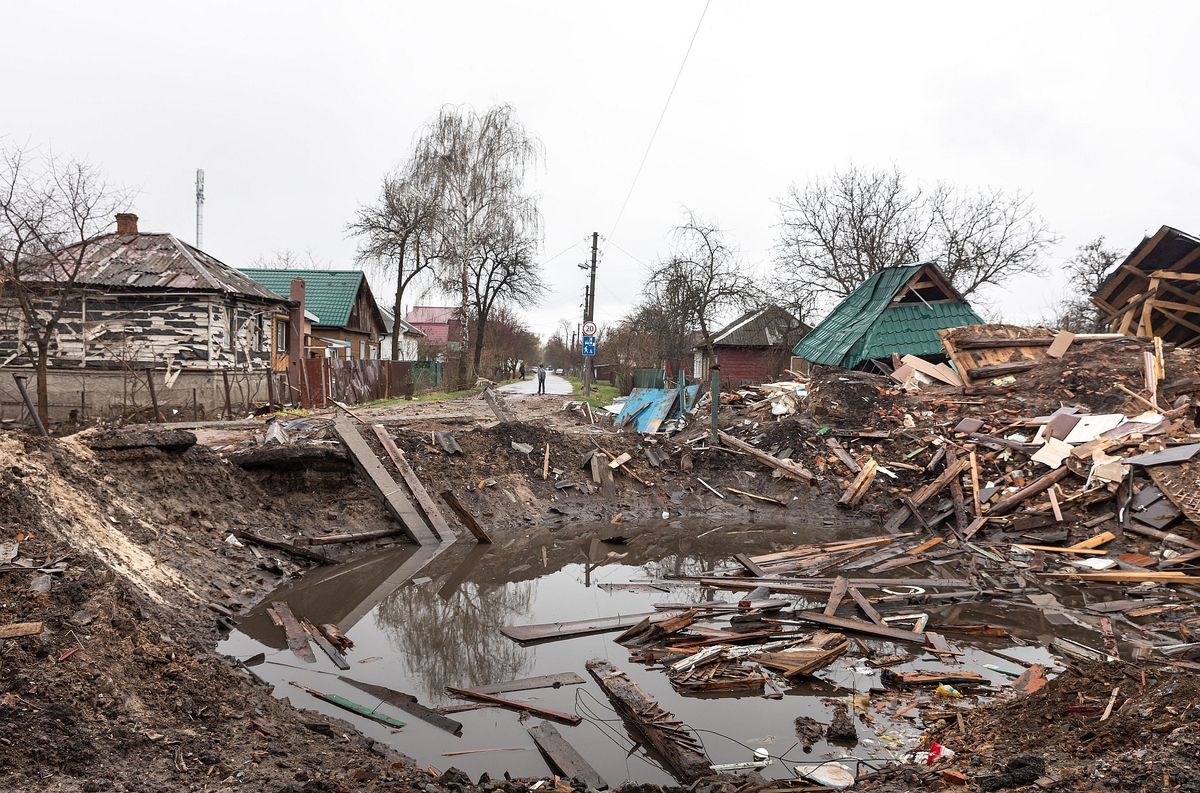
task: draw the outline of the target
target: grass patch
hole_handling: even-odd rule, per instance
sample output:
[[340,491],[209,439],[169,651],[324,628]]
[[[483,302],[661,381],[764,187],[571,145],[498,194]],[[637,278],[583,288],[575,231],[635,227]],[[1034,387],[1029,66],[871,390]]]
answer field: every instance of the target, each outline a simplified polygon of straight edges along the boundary
[[618,389],[603,381],[593,384],[591,396],[584,398],[583,393],[582,381],[580,377],[565,376],[564,379],[571,383],[573,390],[573,397],[578,400],[586,400],[595,411],[612,403],[615,398],[619,396]]
[[[359,404],[354,408],[377,408],[412,402],[428,402],[452,400],[480,393],[482,389],[474,386],[466,389],[451,391],[433,391],[415,395],[411,401],[403,398],[398,398],[379,400]],[[496,381],[496,386],[518,381],[520,377],[507,380]]]

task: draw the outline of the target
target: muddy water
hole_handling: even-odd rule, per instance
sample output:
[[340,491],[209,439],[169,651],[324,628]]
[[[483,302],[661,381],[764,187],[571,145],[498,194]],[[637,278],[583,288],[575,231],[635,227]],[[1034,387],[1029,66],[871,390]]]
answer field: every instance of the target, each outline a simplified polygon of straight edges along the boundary
[[[738,599],[733,592],[714,592],[668,578],[730,565],[733,553],[763,553],[816,540],[827,541],[877,533],[873,527],[839,526],[722,528],[663,524],[648,527],[608,526],[528,534],[499,546],[458,545],[429,562],[410,580],[413,569],[427,561],[413,547],[385,550],[314,572],[270,595],[218,649],[240,659],[264,652],[268,660],[254,671],[297,705],[347,719],[365,733],[440,771],[455,765],[471,775],[543,776],[549,771],[530,738],[516,713],[492,707],[449,714],[465,726],[459,738],[385,704],[379,710],[407,723],[398,731],[331,706],[288,684],[292,681],[375,708],[380,702],[338,679],[335,665],[318,650],[316,664],[304,664],[286,648],[282,630],[271,623],[264,610],[271,600],[287,600],[296,614],[315,623],[334,622],[355,642],[346,676],[409,693],[429,707],[464,704],[444,691],[447,685],[469,687],[533,676],[575,671],[586,683],[503,695],[585,718],[578,727],[556,727],[612,786],[626,780],[666,784],[671,777],[634,743],[583,665],[590,658],[609,659],[699,735],[714,763],[748,762],[753,748],[762,747],[779,759],[761,773],[772,778],[792,777],[794,763],[844,757],[892,759],[906,752],[922,731],[917,709],[896,720],[872,707],[873,727],[857,724],[861,742],[855,748],[817,743],[808,755],[796,746],[793,721],[804,714],[826,724],[830,721],[829,698],[875,692],[874,701],[884,700],[877,670],[867,667],[855,651],[775,700],[761,695],[680,695],[671,688],[664,671],[628,662],[628,650],[614,643],[612,633],[521,647],[499,632],[502,625],[578,620],[653,611],[655,603],[697,603]],[[1020,672],[1014,663],[984,652],[992,646],[1029,661],[1051,662],[1043,647],[1055,636],[1070,636],[1100,647],[1089,630],[1026,600],[1023,605],[974,604],[909,607],[904,611],[929,613],[933,622],[986,622],[1003,625],[1030,644],[1016,647],[1012,639],[957,639],[965,667],[987,675],[995,686],[1006,686],[1011,678],[982,666],[987,663]],[[918,655],[897,670],[940,668],[935,658]],[[885,642],[864,642],[881,656],[906,651]],[[627,545],[599,542],[619,533],[633,539]],[[479,749],[509,750],[451,756],[444,754]]]

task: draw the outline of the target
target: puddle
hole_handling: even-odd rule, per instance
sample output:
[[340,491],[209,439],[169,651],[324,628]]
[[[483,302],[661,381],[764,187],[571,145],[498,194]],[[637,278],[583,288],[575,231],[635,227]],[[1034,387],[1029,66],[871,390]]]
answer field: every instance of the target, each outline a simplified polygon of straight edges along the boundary
[[[629,662],[629,653],[607,633],[527,646],[519,645],[499,632],[502,626],[608,617],[654,611],[654,603],[701,603],[739,598],[736,593],[701,589],[690,582],[663,580],[665,576],[692,575],[731,564],[734,553],[759,554],[814,540],[826,542],[878,533],[874,527],[744,527],[724,529],[662,524],[649,527],[613,526],[526,535],[501,547],[459,544],[433,560],[407,581],[430,553],[406,546],[366,555],[337,566],[315,570],[269,595],[217,649],[239,659],[265,652],[268,661],[253,670],[295,704],[351,721],[363,732],[440,771],[455,765],[472,776],[544,777],[549,770],[525,729],[539,721],[536,717],[521,724],[518,713],[494,707],[448,714],[464,725],[460,738],[386,704],[336,678],[338,674],[411,694],[429,708],[466,703],[446,693],[445,686],[471,687],[535,676],[575,671],[585,684],[501,695],[583,717],[580,726],[555,726],[612,787],[624,782],[673,783],[671,776],[637,748],[584,665],[592,657],[611,661],[698,734],[714,764],[748,762],[755,747],[786,758],[761,771],[768,778],[792,778],[794,764],[840,757],[895,759],[921,732],[919,720],[890,718],[871,707],[875,730],[857,721],[861,744],[851,749],[818,742],[807,755],[797,744],[793,720],[805,715],[827,725],[832,713],[824,698],[879,690],[879,670],[865,666],[861,658],[843,656],[814,678],[785,690],[783,698],[741,694],[681,695],[673,690],[663,670]],[[981,649],[992,647],[1029,662],[1052,663],[1045,646],[1056,635],[1096,644],[1096,634],[1038,605],[1012,603],[935,604],[924,608],[934,624],[945,621],[999,624],[1031,644],[1015,648],[1013,640],[946,635],[963,653],[963,666],[1003,687],[1011,678],[983,664],[1020,672],[1019,665]],[[314,623],[333,622],[356,644],[347,656],[352,669],[342,673],[317,649],[317,663],[305,664],[287,649],[283,632],[265,613],[271,600],[287,600],[295,614]],[[332,706],[292,686],[289,681],[341,696],[406,722],[399,731]],[[893,667],[898,671],[941,666],[930,656],[916,656],[916,662]],[[864,640],[880,656],[904,651],[884,641]],[[598,541],[618,533],[634,539],[623,545]],[[444,757],[475,749],[507,750]],[[851,656],[862,655],[852,641]]]

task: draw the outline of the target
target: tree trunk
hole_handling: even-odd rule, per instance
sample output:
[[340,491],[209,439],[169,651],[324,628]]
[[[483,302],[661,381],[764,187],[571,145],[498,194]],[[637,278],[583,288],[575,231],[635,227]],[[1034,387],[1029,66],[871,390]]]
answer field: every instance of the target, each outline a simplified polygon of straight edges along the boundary
[[400,322],[405,288],[404,269],[404,264],[406,244],[406,239],[402,239],[400,244],[399,259],[399,264],[397,268],[397,286],[394,307],[394,317],[392,333],[392,353],[391,358],[394,362],[399,359]]
[[466,389],[468,376],[467,363],[467,346],[469,338],[468,328],[469,295],[468,272],[465,258],[462,263],[461,285],[460,332],[460,337],[457,379],[457,390]]
[[45,344],[39,340],[36,366],[37,382],[37,409],[43,425],[49,426],[48,408],[48,340]]
[[475,333],[473,341],[473,369],[477,374],[480,370],[484,336],[483,330],[486,322],[485,315],[481,311],[476,321]]

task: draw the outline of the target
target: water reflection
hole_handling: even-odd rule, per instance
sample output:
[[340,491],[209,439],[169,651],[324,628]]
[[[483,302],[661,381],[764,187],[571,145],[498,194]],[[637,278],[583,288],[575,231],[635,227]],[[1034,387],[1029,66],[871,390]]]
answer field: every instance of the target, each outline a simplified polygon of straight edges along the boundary
[[374,614],[376,624],[396,651],[406,678],[419,681],[422,690],[417,696],[434,700],[441,698],[447,685],[468,687],[524,677],[532,667],[535,655],[524,651],[501,633],[499,627],[514,622],[527,621],[537,589],[535,580],[505,584],[463,583],[443,598],[432,584],[406,586],[395,591],[380,603]]

